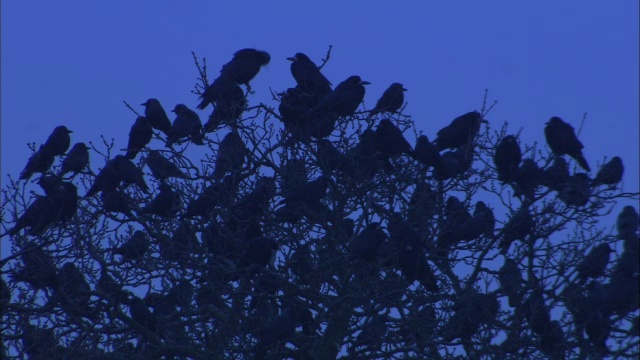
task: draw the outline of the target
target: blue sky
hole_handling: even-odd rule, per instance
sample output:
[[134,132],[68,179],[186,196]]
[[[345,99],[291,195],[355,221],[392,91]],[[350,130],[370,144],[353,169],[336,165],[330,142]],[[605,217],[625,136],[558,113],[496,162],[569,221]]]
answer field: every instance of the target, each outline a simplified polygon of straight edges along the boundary
[[[6,1],[2,3],[1,121],[2,183],[8,174],[17,177],[29,158],[28,142],[42,143],[56,125],[64,124],[73,131],[72,141],[99,141],[99,135],[116,139],[116,149],[124,148],[135,115],[122,105],[124,99],[141,111],[140,103],[151,97],[158,97],[168,111],[179,102],[194,108],[198,99],[191,93],[197,74],[190,52],[207,57],[211,79],[238,48],[254,47],[268,51],[273,59],[251,83],[256,92],[250,99],[251,104],[270,102],[269,87],[280,91],[294,84],[286,57],[302,51],[318,62],[331,44],[334,48],[331,60],[323,71],[335,85],[354,73],[373,83],[367,88],[366,105],[369,109],[391,82],[402,82],[406,88],[407,112],[430,138],[453,118],[481,106],[484,89],[490,89],[490,98],[499,102],[488,118],[497,129],[504,120],[510,123],[514,132],[523,127],[522,140],[544,142],[543,131],[545,121],[556,114],[578,128],[583,113],[589,113],[579,138],[585,145],[584,153],[594,170],[604,157],[621,156],[625,164],[624,191],[638,191],[639,138],[638,1],[618,1],[605,4],[600,1],[539,2],[477,1],[394,2],[384,1],[263,2],[145,1],[86,2]],[[103,164],[92,162],[94,171]],[[199,113],[205,120],[209,109]]]

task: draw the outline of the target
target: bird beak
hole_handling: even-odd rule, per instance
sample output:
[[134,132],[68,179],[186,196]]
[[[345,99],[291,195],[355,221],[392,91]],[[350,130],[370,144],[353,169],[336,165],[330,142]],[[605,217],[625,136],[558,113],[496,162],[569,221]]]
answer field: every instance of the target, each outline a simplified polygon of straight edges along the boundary
[[290,57],[286,58],[286,59],[293,62],[294,61],[296,61],[296,58],[294,57]]
[[487,124],[489,123],[489,121],[485,119],[482,119],[481,122]]
[[363,85],[367,85],[372,84],[370,82],[366,81],[361,81],[360,84]]
[[142,106],[146,106],[148,104],[146,102],[141,104]]

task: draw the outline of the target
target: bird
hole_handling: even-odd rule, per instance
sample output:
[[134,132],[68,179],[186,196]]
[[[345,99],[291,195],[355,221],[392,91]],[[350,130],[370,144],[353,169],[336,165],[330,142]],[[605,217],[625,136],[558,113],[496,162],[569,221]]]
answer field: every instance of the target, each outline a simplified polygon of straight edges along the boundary
[[236,122],[242,114],[247,104],[244,92],[239,85],[225,77],[221,76],[212,85],[213,89],[207,88],[203,96],[207,97],[201,103],[198,108],[203,109],[208,101],[214,104],[215,108],[204,125],[204,132],[212,132],[216,130],[220,124],[224,123],[228,124],[232,124]]
[[84,142],[79,142],[73,145],[73,146],[61,163],[61,167],[58,175],[63,176],[68,173],[73,172],[73,176],[81,172],[86,169],[89,164],[89,149]]
[[522,159],[522,152],[515,136],[511,135],[507,135],[500,141],[496,148],[495,153],[493,158],[498,176],[498,180],[504,183],[508,183],[512,182],[518,169],[520,163]]
[[18,271],[13,273],[15,281],[21,281],[29,283],[33,288],[38,289],[48,288],[55,291],[58,287],[59,283],[58,275],[58,271],[50,255],[39,245],[34,242],[28,242],[21,248],[22,252],[21,258],[24,266]]
[[140,104],[145,107],[145,116],[150,124],[153,128],[163,132],[167,137],[171,128],[171,122],[168,117],[164,109],[158,100],[154,98],[149,98],[145,103]]
[[303,92],[301,89],[297,88],[289,88],[280,94],[280,103],[278,108],[280,115],[279,119],[283,122],[285,129],[297,137],[305,134],[307,125],[304,120],[303,115],[317,105],[319,98],[316,98],[314,95]]
[[463,145],[468,144],[473,141],[473,140],[478,133],[481,123],[488,123],[488,121],[483,119],[481,114],[476,111],[473,111],[460,116],[456,118],[447,126],[437,132],[437,137],[434,141],[439,152],[445,149],[456,149]]
[[382,119],[375,130],[375,138],[377,150],[385,156],[388,157],[396,157],[402,154],[413,156],[413,150],[410,144],[404,137],[401,130],[388,119]]
[[79,199],[77,191],[77,187],[73,184],[69,182],[63,182],[61,190],[62,194],[61,196],[62,200],[62,208],[60,214],[59,220],[65,223],[69,221],[76,215],[78,208],[78,203]]
[[561,119],[561,118],[554,116],[547,122],[544,130],[546,141],[555,156],[568,155],[578,162],[578,163],[585,171],[590,171],[590,168],[582,153],[583,145],[578,139],[572,126]]
[[103,191],[101,194],[101,198],[104,210],[108,212],[112,212],[125,214],[129,217],[134,217],[131,211],[133,207],[133,201],[126,193],[116,190],[110,191]]
[[616,225],[618,237],[625,240],[635,240],[637,230],[638,230],[640,222],[640,216],[636,210],[633,206],[627,205],[623,209],[619,214],[617,218]]
[[153,176],[157,179],[161,181],[171,177],[186,179],[188,178],[174,163],[167,159],[157,150],[150,150],[146,158],[146,163],[150,170]]
[[611,160],[603,165],[598,172],[593,180],[592,185],[595,186],[602,184],[609,185],[614,185],[620,182],[622,178],[624,171],[624,167],[621,158],[615,155]]
[[365,227],[351,242],[349,245],[349,253],[352,258],[371,262],[376,260],[379,248],[385,241],[387,236],[379,222],[372,222]]
[[64,203],[64,191],[57,191],[49,196],[43,196],[37,195],[34,201],[26,208],[24,212],[16,221],[14,226],[7,232],[10,234],[15,234],[22,229],[29,228],[29,234],[34,235],[38,235],[45,231],[49,226],[59,219],[61,214]]
[[131,299],[129,299],[129,313],[132,319],[140,325],[147,329],[153,333],[155,333],[156,329],[157,318],[152,313],[142,299],[134,295],[131,295]]
[[89,310],[89,304],[91,293],[91,289],[82,272],[77,268],[73,262],[66,262],[60,269],[58,273],[59,286],[54,295],[64,308],[73,314],[77,313],[85,315]]
[[64,126],[57,126],[53,131],[46,141],[42,146],[52,155],[55,156],[64,155],[69,147],[71,142],[70,136],[69,134],[73,132]]
[[278,248],[278,243],[272,238],[263,236],[251,238],[247,240],[244,248],[244,252],[240,259],[239,264],[240,267],[248,267],[254,265],[260,267],[264,267],[268,265],[271,260],[273,252],[275,252]]
[[535,191],[542,182],[543,180],[543,172],[533,159],[527,158],[522,161],[520,166],[517,170],[514,177],[512,186],[514,190],[514,195],[517,196],[533,197]]
[[150,190],[144,179],[144,175],[141,169],[134,164],[133,162],[122,155],[116,155],[110,162],[114,169],[116,170],[121,181],[128,185],[130,184],[134,184],[143,192],[148,194]]
[[131,236],[128,240],[119,247],[113,250],[113,253],[122,255],[122,259],[125,261],[132,260],[137,260],[143,257],[148,250],[150,245],[149,241],[146,235],[143,231],[136,230]]
[[541,184],[545,186],[554,191],[559,191],[562,187],[568,180],[570,177],[569,167],[567,161],[562,157],[556,157],[553,162],[551,166],[543,170],[541,174]]
[[166,147],[170,147],[177,141],[184,138],[190,137],[193,142],[198,145],[203,145],[204,136],[202,132],[203,130],[201,121],[198,115],[184,104],[177,104],[172,111],[177,115],[167,135]]
[[579,173],[571,176],[562,184],[558,190],[558,198],[567,205],[572,206],[583,206],[588,203],[591,192],[590,185],[591,181],[586,173]]
[[479,233],[472,235],[467,238],[469,240],[475,238],[481,234],[484,234],[487,238],[492,239],[494,235],[495,223],[495,217],[492,210],[482,201],[477,201],[472,218],[473,227],[477,227]]
[[594,279],[604,275],[605,270],[609,262],[610,254],[613,251],[607,243],[603,243],[594,247],[591,250],[577,266],[576,268],[580,282],[585,282],[589,277]]
[[333,180],[328,175],[321,175],[315,179],[300,185],[298,189],[289,193],[281,203],[288,203],[296,201],[311,203],[318,203],[325,195],[330,185],[333,184]]
[[119,171],[114,165],[112,161],[109,161],[98,173],[95,178],[93,183],[85,196],[86,197],[91,197],[98,193],[102,191],[111,191],[117,189],[121,182],[121,176]]
[[478,331],[481,325],[490,322],[496,317],[499,310],[499,304],[495,293],[489,294],[479,293],[473,288],[460,295],[453,307],[454,313],[446,324],[441,328],[442,337],[445,342],[450,342],[457,338],[467,341]]
[[184,216],[188,218],[196,216],[205,216],[212,211],[217,206],[229,206],[236,193],[239,183],[235,175],[227,175],[221,182],[217,182],[204,188],[198,197],[192,200],[187,207]]
[[410,198],[407,210],[407,220],[411,226],[420,229],[425,229],[428,225],[431,218],[435,215],[437,207],[437,196],[428,183],[423,181],[416,184],[415,189]]
[[434,168],[434,177],[438,180],[444,180],[456,177],[457,176],[462,175],[472,167],[474,152],[472,144],[464,144],[455,150],[445,152],[441,157],[441,166]]
[[135,121],[130,130],[129,134],[129,138],[127,147],[127,151],[125,157],[128,159],[134,159],[139,152],[150,142],[153,134],[153,129],[146,117],[139,116]]
[[249,83],[259,72],[262,66],[267,65],[270,61],[270,56],[267,52],[249,48],[236,51],[232,59],[222,67],[220,74],[232,80],[238,84],[244,84],[250,89]]
[[43,146],[41,146],[28,160],[27,164],[21,173],[18,179],[25,180],[29,180],[34,173],[46,173],[50,168],[53,164],[55,157],[48,149]]
[[143,212],[153,214],[164,218],[168,218],[175,215],[179,210],[181,202],[179,197],[173,190],[169,184],[165,183],[161,183],[159,186],[159,192],[147,205],[143,210]]
[[248,151],[245,144],[239,134],[235,131],[231,131],[222,140],[219,145],[213,176],[214,179],[220,179],[224,177],[224,175],[230,172],[233,174],[241,170],[246,158],[248,154]]
[[286,59],[292,62],[290,69],[293,76],[297,84],[297,88],[306,93],[314,95],[312,96],[320,97],[332,91],[331,84],[329,80],[323,75],[318,67],[308,56],[303,53],[296,53],[293,57],[289,57]]
[[379,113],[386,112],[393,113],[397,112],[404,103],[404,92],[408,90],[404,88],[402,84],[398,83],[392,83],[384,92],[377,102],[375,106],[371,111],[368,117],[370,119]]
[[290,194],[299,190],[302,186],[308,182],[307,171],[304,159],[292,158],[282,165],[281,170],[281,178],[279,181],[281,196],[286,199]]
[[432,167],[438,170],[438,171],[442,171],[442,167],[444,166],[441,156],[435,145],[431,143],[426,135],[421,135],[417,138],[415,148],[413,152],[413,158],[417,161],[428,167]]
[[530,234],[534,228],[535,223],[529,211],[526,206],[522,206],[509,220],[504,226],[502,230],[503,236],[500,242],[501,254],[506,254],[512,242],[516,240],[524,240],[526,236]]
[[204,110],[210,103],[217,107],[219,103],[227,103],[232,99],[244,99],[244,93],[235,81],[229,76],[225,75],[221,75],[210,84],[200,96],[203,100],[197,105],[197,109]]
[[438,292],[439,288],[433,271],[428,263],[426,256],[422,250],[415,245],[406,245],[402,247],[398,256],[398,260],[402,273],[409,282],[412,283],[417,280],[428,290],[432,292]]
[[343,171],[349,166],[347,157],[334,146],[330,139],[321,139],[317,145],[317,159],[318,163],[321,168],[326,169],[330,171],[342,170]]
[[352,116],[364,98],[365,92],[364,86],[371,83],[362,80],[359,76],[354,75],[348,78],[336,86],[334,90],[324,95],[312,109],[303,114],[303,121],[306,127],[308,134],[318,139],[324,138],[330,135],[334,128],[336,120],[340,117]]
[[255,347],[254,351],[256,360],[261,360],[265,359],[268,351],[272,348],[276,347],[281,343],[291,338],[295,335],[295,330],[298,325],[298,321],[295,316],[295,312],[291,308],[287,308],[277,316],[269,320],[259,332],[259,341]]
[[518,307],[521,303],[523,283],[522,273],[521,272],[516,261],[506,257],[504,263],[498,273],[498,278],[502,292],[508,297],[508,303],[510,307]]
[[472,216],[461,201],[455,196],[449,196],[446,201],[444,211],[445,219],[440,233],[438,237],[438,247],[441,249],[448,249],[462,241],[467,239],[467,234],[466,224],[472,220]]

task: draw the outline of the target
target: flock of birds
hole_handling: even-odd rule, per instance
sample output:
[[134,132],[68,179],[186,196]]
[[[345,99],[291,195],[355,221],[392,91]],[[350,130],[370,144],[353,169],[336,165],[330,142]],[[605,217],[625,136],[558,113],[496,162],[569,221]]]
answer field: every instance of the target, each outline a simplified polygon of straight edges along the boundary
[[[367,81],[352,75],[333,88],[318,66],[302,52],[290,58],[291,72],[297,85],[282,92],[277,117],[284,125],[290,143],[316,141],[317,165],[324,174],[308,181],[304,162],[291,161],[283,166],[285,176],[278,191],[274,177],[259,177],[252,190],[235,200],[242,172],[250,153],[234,125],[248,105],[241,85],[247,85],[271,59],[267,52],[242,48],[222,68],[217,79],[203,91],[198,108],[215,107],[204,126],[197,113],[181,103],[174,107],[175,118],[172,123],[157,98],[144,102],[145,115],[137,118],[130,131],[125,155],[116,155],[98,172],[84,198],[90,198],[100,193],[102,207],[106,212],[123,214],[132,221],[148,215],[170,220],[182,213],[180,225],[173,237],[159,236],[161,256],[177,261],[187,246],[191,218],[209,218],[216,207],[225,206],[231,215],[225,221],[224,228],[243,233],[244,243],[226,241],[215,217],[202,233],[202,242],[212,250],[233,260],[239,268],[266,267],[279,243],[262,233],[259,223],[274,196],[282,196],[274,215],[277,222],[294,224],[305,218],[315,222],[332,211],[321,201],[334,185],[333,173],[357,182],[368,182],[382,170],[393,169],[391,159],[406,155],[428,169],[436,180],[448,180],[467,172],[472,165],[475,138],[485,120],[479,112],[464,113],[438,132],[433,142],[421,134],[413,148],[390,118],[383,118],[373,130],[375,115],[398,112],[403,105],[405,88],[399,83],[391,84],[365,119],[370,124],[353,147],[343,152],[329,139],[339,119],[354,115],[364,98]],[[547,144],[555,156],[553,164],[543,169],[532,159],[524,159],[516,137],[508,134],[496,146],[493,159],[499,182],[513,187],[514,195],[523,198],[523,206],[503,225],[499,247],[506,260],[499,276],[502,291],[513,308],[525,301],[528,311],[523,315],[553,354],[563,334],[557,321],[551,321],[539,288],[525,297],[524,281],[516,262],[506,257],[511,244],[531,234],[536,224],[526,205],[541,185],[555,192],[567,206],[585,206],[594,187],[602,185],[614,186],[621,181],[624,167],[618,156],[603,165],[592,180],[587,173],[571,174],[564,154],[574,159],[584,171],[591,171],[573,127],[558,117],[551,117],[544,130]],[[565,292],[568,308],[596,346],[606,348],[611,314],[623,314],[638,308],[628,281],[638,280],[638,212],[627,205],[618,218],[618,236],[625,241],[625,252],[619,259],[609,283],[584,285],[585,279],[602,277],[612,251],[606,243],[595,247],[578,266],[579,281]],[[335,226],[344,228],[343,236],[350,240],[346,250],[352,260],[368,263],[379,261],[381,253],[398,254],[388,262],[397,264],[408,281],[419,281],[426,289],[437,292],[440,286],[428,263],[420,231],[436,213],[436,195],[427,182],[417,183],[408,205],[406,218],[395,212],[387,222],[388,236],[380,222],[371,223],[355,236],[353,220],[333,221]],[[69,150],[71,130],[60,125],[30,158],[19,179],[29,180],[35,172],[43,174],[38,181],[46,195],[36,197],[9,231],[12,236],[27,228],[27,235],[37,236],[56,224],[63,226],[75,217],[80,199],[72,180],[78,173],[88,174],[89,148],[80,141]],[[219,144],[212,183],[184,207],[179,193],[166,180],[170,178],[191,179],[160,150],[146,149],[157,129],[166,136],[166,148],[187,140],[202,146],[206,133],[218,130],[224,124],[232,129]],[[73,263],[65,263],[58,271],[49,257],[33,241],[24,246],[23,269],[15,274],[15,280],[29,282],[35,289],[52,288],[53,299],[70,312],[89,317],[95,317],[88,305],[90,286]],[[495,218],[491,209],[482,201],[477,202],[472,215],[456,196],[448,196],[445,203],[443,225],[434,251],[445,254],[458,243],[482,237],[495,238]],[[458,299],[455,316],[443,330],[445,341],[471,337],[483,323],[495,317],[499,308],[495,294],[470,293]],[[122,289],[105,271],[99,285],[110,296],[130,305],[130,317],[154,333],[158,317],[148,309],[154,301],[144,301],[133,294],[123,295]],[[257,348],[263,356],[269,345],[287,337],[300,322],[308,321],[309,313],[286,310],[269,324]],[[132,184],[145,194],[151,193],[141,168],[132,161],[145,150],[145,163],[160,184],[156,195],[141,209],[123,189]],[[112,250],[126,261],[139,261],[151,249],[147,233],[138,229],[124,244]],[[194,291],[191,284],[184,285],[162,298],[172,306],[187,306]],[[50,172],[56,156],[64,156],[57,173]]]

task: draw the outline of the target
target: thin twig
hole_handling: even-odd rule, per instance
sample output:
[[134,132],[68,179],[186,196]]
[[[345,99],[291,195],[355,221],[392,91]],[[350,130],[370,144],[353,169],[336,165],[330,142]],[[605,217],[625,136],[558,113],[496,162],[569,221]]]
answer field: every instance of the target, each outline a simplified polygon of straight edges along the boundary
[[127,108],[128,108],[132,111],[139,117],[142,116],[134,109],[133,109],[131,105],[124,100],[123,101]]
[[322,62],[320,66],[319,67],[320,71],[324,67],[329,60],[331,56],[332,46],[333,45],[329,45],[329,47],[325,56],[326,57],[322,59]]

